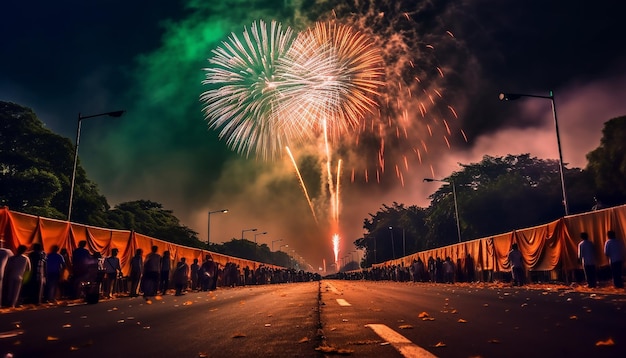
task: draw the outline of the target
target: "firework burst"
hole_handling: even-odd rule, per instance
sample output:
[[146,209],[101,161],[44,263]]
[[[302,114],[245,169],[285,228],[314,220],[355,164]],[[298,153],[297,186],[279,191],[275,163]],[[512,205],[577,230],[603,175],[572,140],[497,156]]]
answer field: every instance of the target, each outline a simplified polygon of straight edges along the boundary
[[241,38],[233,33],[222,45],[212,51],[213,57],[209,58],[210,67],[205,68],[206,78],[202,83],[210,88],[200,96],[205,105],[203,109],[210,128],[219,130],[219,137],[225,140],[232,149],[248,155],[252,152],[261,157],[271,157],[289,143],[289,139],[298,137],[299,131],[291,132],[292,126],[283,126],[284,111],[289,109],[279,103],[284,99],[277,87],[280,75],[276,66],[279,59],[284,58],[295,37],[293,31],[289,28],[283,29],[281,25],[273,20],[268,28],[265,22],[261,21],[252,24],[250,28],[245,28]]

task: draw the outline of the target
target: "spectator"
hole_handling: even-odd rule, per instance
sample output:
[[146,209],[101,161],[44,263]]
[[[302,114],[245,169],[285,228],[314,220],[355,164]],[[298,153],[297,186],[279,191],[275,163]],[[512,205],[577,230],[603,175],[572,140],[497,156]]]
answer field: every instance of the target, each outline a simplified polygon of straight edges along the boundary
[[466,277],[468,282],[474,282],[475,278],[475,266],[474,261],[471,255],[468,253],[465,260],[465,269]]
[[174,284],[176,292],[175,295],[180,297],[183,293],[183,291],[186,287],[187,283],[189,279],[189,270],[190,270],[189,266],[186,262],[186,258],[182,257],[175,270],[174,275]]
[[617,239],[614,231],[607,231],[607,237],[608,239],[605,244],[604,248],[604,252],[608,259],[610,264],[613,281],[615,288],[623,288],[624,286],[622,276],[622,268],[624,257],[624,247],[622,242]]
[[130,262],[130,282],[131,280],[130,289],[130,297],[138,297],[139,283],[140,283],[143,271],[143,249],[137,249],[134,256]]
[[170,251],[164,251],[163,256],[161,260],[160,273],[160,283],[159,287],[162,292],[162,295],[166,295],[166,292],[169,287],[170,278],[171,264]]
[[104,273],[105,271],[103,294],[105,298],[112,298],[113,289],[117,281],[118,276],[120,276],[122,272],[119,259],[117,256],[119,251],[116,247],[111,250],[111,256],[106,258],[104,261]]
[[144,263],[143,278],[142,276],[141,286],[143,293],[144,299],[149,300],[150,297],[156,296],[158,290],[159,276],[160,267],[161,261],[161,256],[157,252],[159,248],[155,245],[156,246],[152,246],[151,251],[146,257]]
[[61,254],[59,254],[59,249],[58,245],[53,245],[46,257],[46,288],[45,301],[48,302],[55,303],[58,295],[62,276],[66,266],[65,264],[65,260]]
[[28,255],[32,270],[30,275],[28,275],[24,283],[23,290],[24,302],[38,305],[42,303],[44,291],[46,272],[46,255],[42,248],[42,244],[37,243],[32,244],[32,250]]
[[9,257],[5,267],[4,278],[6,281],[5,290],[6,288],[6,299],[5,305],[11,307],[16,307],[18,304],[20,293],[25,274],[31,271],[30,259],[24,254],[28,248],[24,245],[19,245],[14,256]]
[[88,268],[89,263],[92,259],[90,252],[86,249],[87,241],[83,240],[78,243],[78,247],[73,251],[71,263],[72,267],[72,274],[70,280],[72,283],[72,298],[79,298],[81,294],[81,287],[83,282],[87,282],[89,273]]
[[582,232],[580,235],[581,240],[578,246],[578,257],[581,261],[583,266],[584,271],[586,280],[589,288],[593,288],[596,287],[597,280],[596,279],[596,273],[595,252],[593,243],[589,239],[588,233]]
[[454,283],[454,274],[455,272],[454,263],[452,262],[450,257],[446,257],[442,265],[444,280],[445,283]]
[[205,260],[202,264],[200,268],[200,283],[202,291],[208,291],[213,289],[213,284],[216,277],[216,266],[210,254],[206,254]]
[[0,307],[4,306],[4,302],[5,302],[3,294],[2,286],[4,285],[4,275],[6,264],[9,258],[13,256],[13,252],[10,249],[4,248],[4,240],[0,237]]
[[193,262],[190,268],[191,272],[191,290],[196,290],[198,289],[199,277],[199,268],[200,270],[199,260],[196,258],[194,258]]
[[510,263],[513,279],[513,285],[517,286],[521,286],[525,283],[524,274],[524,269],[522,255],[516,243],[513,243],[508,254],[509,265]]

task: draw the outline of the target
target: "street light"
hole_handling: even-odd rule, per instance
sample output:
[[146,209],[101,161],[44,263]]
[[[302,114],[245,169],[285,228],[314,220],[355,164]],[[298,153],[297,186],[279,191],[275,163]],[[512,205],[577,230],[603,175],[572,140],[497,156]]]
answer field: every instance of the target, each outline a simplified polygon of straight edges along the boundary
[[275,242],[283,241],[283,239],[276,239],[278,240],[274,240],[271,242],[272,246],[272,251],[274,251],[273,246]]
[[76,141],[74,157],[73,169],[71,182],[69,203],[68,210],[67,221],[70,222],[71,218],[72,207],[75,182],[76,168],[77,166],[78,154],[80,137],[81,123],[83,119],[86,119],[103,116],[117,117],[121,117],[125,111],[120,109],[119,111],[115,111],[86,116],[82,116],[80,113],[78,114],[77,129]]
[[510,101],[518,99],[522,97],[541,98],[546,99],[550,99],[552,104],[552,109],[555,126],[557,142],[559,157],[559,169],[562,193],[563,203],[564,208],[565,216],[569,216],[569,211],[564,178],[564,170],[560,138],[560,134],[558,124],[555,102],[553,91],[550,90],[548,96],[525,94],[501,93],[499,95],[499,99],[502,101]]
[[263,235],[267,234],[267,232],[264,232],[260,233],[254,234],[254,239],[256,245],[257,242],[257,238],[255,238],[259,235]]
[[445,181],[447,180],[441,180],[430,178],[424,178],[423,181],[426,182],[443,182],[448,183],[452,185],[453,192],[453,196],[455,211],[456,223],[457,229],[458,241],[460,244],[461,240],[461,236],[459,219],[458,208],[457,198],[456,193],[455,184],[453,180]]
[[242,230],[241,236],[241,240],[245,239],[244,238],[244,232],[251,231],[257,231],[257,229],[255,228],[251,228],[253,229],[246,229]]
[[228,211],[228,209],[221,209],[223,210],[210,211],[209,210],[208,215],[207,234],[207,246],[209,246],[210,240],[210,218],[211,214],[216,213],[227,213]]

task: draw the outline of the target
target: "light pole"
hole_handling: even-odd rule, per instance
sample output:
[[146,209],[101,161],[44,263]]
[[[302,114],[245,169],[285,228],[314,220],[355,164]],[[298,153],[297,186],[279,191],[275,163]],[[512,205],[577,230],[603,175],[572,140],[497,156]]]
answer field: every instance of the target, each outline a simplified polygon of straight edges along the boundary
[[74,157],[72,177],[71,182],[69,203],[68,210],[67,221],[70,222],[71,218],[75,180],[76,171],[78,156],[79,145],[80,137],[81,123],[83,119],[86,119],[103,116],[117,117],[121,117],[125,111],[120,109],[119,111],[115,111],[86,116],[82,116],[80,113],[78,114],[77,129],[75,150]]
[[257,229],[255,228],[251,228],[253,229],[246,229],[242,230],[241,236],[241,240],[245,239],[244,238],[244,232],[251,231],[257,231]]
[[389,226],[389,229],[391,233],[391,239],[392,247],[393,259],[395,259],[395,247],[394,242],[393,227],[391,226]]
[[257,236],[260,235],[264,235],[268,233],[266,232],[261,232],[263,233],[258,233],[254,234],[254,239],[256,245],[257,242]]
[[443,182],[451,184],[453,191],[453,196],[455,211],[456,223],[457,229],[458,241],[460,244],[461,240],[461,236],[459,219],[458,208],[457,198],[456,193],[455,184],[453,180],[445,181],[447,180],[441,180],[430,178],[424,178],[423,181],[426,182]]
[[211,214],[216,213],[227,213],[228,211],[228,209],[221,209],[223,210],[209,211],[208,213],[207,232],[207,246],[209,246],[210,240],[210,220]]
[[551,89],[548,96],[525,94],[501,93],[499,95],[499,99],[502,101],[510,101],[518,99],[522,97],[541,98],[546,99],[550,99],[552,104],[552,109],[555,126],[557,142],[559,157],[559,169],[562,193],[562,201],[564,208],[565,216],[569,216],[569,211],[564,178],[564,170],[560,138],[555,101],[553,92]]
[[276,239],[278,240],[274,240],[271,242],[272,246],[272,251],[274,251],[273,247],[275,242],[279,242],[284,240],[282,239]]

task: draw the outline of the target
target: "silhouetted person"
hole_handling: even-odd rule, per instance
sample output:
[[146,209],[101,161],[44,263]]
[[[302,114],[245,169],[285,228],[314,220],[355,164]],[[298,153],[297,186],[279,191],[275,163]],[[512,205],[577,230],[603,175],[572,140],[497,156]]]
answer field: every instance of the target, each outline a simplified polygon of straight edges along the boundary
[[23,292],[24,302],[38,305],[42,303],[44,290],[46,271],[46,255],[42,248],[42,244],[36,243],[32,245],[32,250],[28,255],[32,270],[23,287]]
[[178,262],[174,272],[174,277],[173,277],[175,289],[176,291],[175,295],[178,296],[182,295],[185,288],[189,279],[189,266],[186,262],[186,258],[182,257],[179,262]]
[[199,281],[199,273],[200,267],[198,258],[194,258],[193,262],[190,267],[191,277],[191,290],[196,290],[198,289]]
[[82,283],[88,281],[88,266],[92,259],[90,252],[86,249],[87,241],[83,240],[78,243],[78,247],[73,251],[71,263],[72,267],[72,274],[71,279],[73,292],[72,293],[72,298],[79,298],[81,295],[81,291]]
[[589,239],[588,233],[582,232],[580,235],[581,240],[578,246],[578,257],[582,263],[588,287],[592,288],[596,287],[597,280],[596,275],[595,251],[593,243]]
[[157,252],[159,248],[155,245],[156,246],[152,246],[151,251],[146,257],[144,264],[143,276],[141,285],[145,300],[147,300],[151,297],[155,297],[158,291],[159,276],[161,260],[161,256]]
[[162,292],[162,295],[165,295],[167,290],[169,287],[170,280],[171,260],[169,251],[164,251],[163,256],[161,260],[160,275],[160,283],[159,287]]
[[139,296],[138,295],[139,286],[142,275],[144,266],[143,259],[143,249],[136,249],[135,254],[131,260],[130,265],[130,296],[133,297]]
[[46,288],[45,301],[54,303],[59,292],[61,278],[66,266],[65,260],[61,254],[59,254],[59,245],[53,245],[50,249],[46,257]]
[[518,248],[518,246],[515,242],[511,247],[511,249],[508,254],[508,258],[511,268],[513,279],[513,285],[521,286],[525,283],[524,274],[524,268],[522,254]]
[[604,248],[604,252],[608,259],[610,264],[613,281],[615,288],[623,288],[624,286],[622,276],[622,267],[624,259],[624,246],[622,242],[617,239],[614,231],[607,231],[607,237],[608,239],[605,244]]
[[474,260],[470,254],[468,253],[465,260],[465,269],[466,275],[468,282],[474,282],[475,278],[475,265]]
[[105,273],[104,282],[103,294],[105,298],[112,298],[113,290],[117,281],[118,276],[121,276],[121,272],[122,272],[119,258],[117,256],[119,251],[116,247],[111,250],[111,256],[106,258],[104,261],[104,269]]

